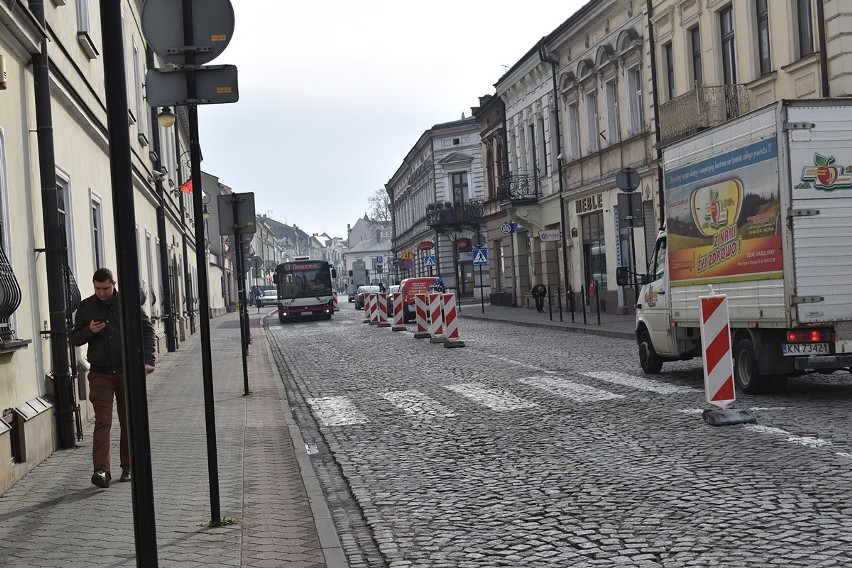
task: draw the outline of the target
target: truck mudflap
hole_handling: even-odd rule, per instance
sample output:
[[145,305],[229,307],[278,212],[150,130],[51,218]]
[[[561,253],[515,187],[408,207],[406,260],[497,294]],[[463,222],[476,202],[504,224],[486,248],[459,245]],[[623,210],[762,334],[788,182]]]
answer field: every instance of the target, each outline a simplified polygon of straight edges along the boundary
[[819,369],[839,369],[852,367],[852,355],[814,355],[805,357],[796,357],[794,363],[796,370]]

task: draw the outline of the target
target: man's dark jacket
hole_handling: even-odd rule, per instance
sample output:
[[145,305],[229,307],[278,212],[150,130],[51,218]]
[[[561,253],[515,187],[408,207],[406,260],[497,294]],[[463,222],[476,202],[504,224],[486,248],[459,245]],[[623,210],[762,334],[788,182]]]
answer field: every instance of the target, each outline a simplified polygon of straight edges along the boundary
[[[93,295],[82,301],[76,312],[75,323],[71,336],[72,345],[79,346],[88,343],[87,359],[93,372],[123,374],[123,360],[121,344],[122,325],[117,290],[109,300],[103,302]],[[155,365],[155,342],[153,324],[140,306],[143,329],[144,362],[149,365]],[[89,328],[89,323],[93,320],[102,320],[108,323],[100,333],[93,333]]]

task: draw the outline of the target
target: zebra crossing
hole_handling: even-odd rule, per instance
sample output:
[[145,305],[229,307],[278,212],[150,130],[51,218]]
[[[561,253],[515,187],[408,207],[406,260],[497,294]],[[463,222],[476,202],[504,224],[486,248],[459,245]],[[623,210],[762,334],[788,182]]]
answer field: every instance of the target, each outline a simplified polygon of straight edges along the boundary
[[[672,395],[693,393],[700,398],[702,390],[694,387],[678,385],[619,372],[597,371],[577,373],[577,377],[552,374],[530,376],[514,379],[514,383],[520,386],[533,388],[574,403],[594,403],[624,399],[629,396],[577,381],[578,377],[660,395]],[[456,394],[464,401],[472,403],[477,407],[499,412],[528,410],[538,407],[538,403],[507,388],[501,388],[478,382],[462,382],[435,387]],[[406,389],[376,393],[379,400],[384,400],[407,417],[425,420],[457,417],[460,412],[424,392],[414,389]],[[370,419],[351,398],[344,396],[305,398],[317,420],[324,426],[344,426],[370,423]]]

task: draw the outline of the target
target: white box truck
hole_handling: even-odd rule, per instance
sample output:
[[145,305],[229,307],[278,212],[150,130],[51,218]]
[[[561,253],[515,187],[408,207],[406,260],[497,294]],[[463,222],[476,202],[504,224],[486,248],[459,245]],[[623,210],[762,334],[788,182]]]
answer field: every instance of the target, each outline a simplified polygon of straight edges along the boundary
[[659,373],[664,362],[701,356],[698,297],[714,293],[725,293],[728,297],[736,386],[746,394],[783,390],[790,375],[812,370],[828,373],[852,367],[852,100],[813,100],[781,101],[675,143],[663,149],[665,226],[658,238],[638,298],[635,330],[643,370],[650,374]]

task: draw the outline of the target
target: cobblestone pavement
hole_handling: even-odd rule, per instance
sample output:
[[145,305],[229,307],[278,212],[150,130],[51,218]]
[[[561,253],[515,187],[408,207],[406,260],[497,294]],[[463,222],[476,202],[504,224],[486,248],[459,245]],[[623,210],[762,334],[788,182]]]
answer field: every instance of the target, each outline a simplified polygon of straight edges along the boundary
[[269,336],[279,357],[295,416],[315,422],[319,443],[306,442],[316,466],[335,462],[341,480],[318,474],[321,483],[343,486],[356,501],[381,561],[353,543],[365,537],[337,527],[352,565],[406,567],[655,566],[852,566],[852,417],[852,374],[810,375],[791,380],[784,395],[738,396],[736,408],[753,408],[759,424],[713,427],[703,423],[700,412],[706,408],[700,360],[665,364],[664,373],[652,378],[640,372],[635,341],[465,319],[459,324],[465,349],[446,349],[403,332],[362,324],[363,314],[345,304],[332,321],[281,325],[269,319]]

